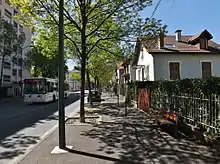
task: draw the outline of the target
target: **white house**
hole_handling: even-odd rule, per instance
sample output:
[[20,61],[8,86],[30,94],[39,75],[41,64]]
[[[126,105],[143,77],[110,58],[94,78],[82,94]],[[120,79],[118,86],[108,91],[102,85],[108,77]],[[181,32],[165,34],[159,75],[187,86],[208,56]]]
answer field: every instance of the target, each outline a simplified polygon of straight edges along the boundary
[[192,78],[199,77],[208,78],[212,76],[220,76],[220,45],[212,41],[212,35],[206,30],[194,36],[185,35],[181,35],[181,30],[177,30],[175,35],[171,35],[165,36],[161,33],[159,37],[158,41],[153,47],[149,47],[149,43],[150,41],[145,38],[147,37],[138,37],[137,40],[133,62],[133,66],[136,70],[136,80],[141,81],[149,80],[151,81],[164,79],[169,80],[173,80],[187,78]]

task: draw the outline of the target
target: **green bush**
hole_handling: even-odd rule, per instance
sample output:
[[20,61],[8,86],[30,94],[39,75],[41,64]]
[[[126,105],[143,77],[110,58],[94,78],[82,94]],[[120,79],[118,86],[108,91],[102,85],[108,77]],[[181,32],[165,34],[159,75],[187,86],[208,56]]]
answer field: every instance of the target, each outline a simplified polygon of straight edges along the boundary
[[139,88],[146,88],[146,87],[152,90],[159,89],[160,91],[164,91],[168,92],[172,91],[172,93],[185,93],[202,94],[206,94],[204,95],[211,94],[216,94],[220,95],[220,78],[218,77],[212,77],[211,79],[207,79],[195,78],[189,79],[189,78],[173,81],[164,80],[156,81],[134,82],[136,83],[131,84],[134,86],[138,89]]

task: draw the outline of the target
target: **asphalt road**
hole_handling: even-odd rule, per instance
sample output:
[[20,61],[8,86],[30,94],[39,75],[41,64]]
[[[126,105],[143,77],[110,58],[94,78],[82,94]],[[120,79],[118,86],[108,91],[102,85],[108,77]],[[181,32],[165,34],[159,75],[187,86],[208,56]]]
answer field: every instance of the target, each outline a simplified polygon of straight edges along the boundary
[[[30,105],[24,104],[22,98],[8,98],[10,99],[5,99],[0,102],[0,164],[7,164],[15,162],[18,159],[34,145],[38,143],[45,136],[57,125],[58,121],[58,102],[43,104],[38,104]],[[79,103],[80,95],[77,93],[72,93],[65,101],[65,105],[66,117],[70,117],[70,116],[75,114],[79,109]]]

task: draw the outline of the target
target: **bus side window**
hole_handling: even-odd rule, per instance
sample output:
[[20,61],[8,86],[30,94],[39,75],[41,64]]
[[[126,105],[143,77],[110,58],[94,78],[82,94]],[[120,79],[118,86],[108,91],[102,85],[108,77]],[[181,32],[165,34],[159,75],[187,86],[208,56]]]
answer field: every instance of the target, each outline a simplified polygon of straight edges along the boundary
[[47,82],[48,93],[49,92],[53,92],[53,83],[49,82]]
[[57,84],[55,83],[53,83],[53,91],[57,91]]

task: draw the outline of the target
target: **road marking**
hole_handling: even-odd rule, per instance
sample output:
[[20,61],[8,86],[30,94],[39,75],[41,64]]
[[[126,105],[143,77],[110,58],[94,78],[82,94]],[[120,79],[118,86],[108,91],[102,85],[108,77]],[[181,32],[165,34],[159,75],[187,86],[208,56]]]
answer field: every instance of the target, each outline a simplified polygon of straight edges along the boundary
[[[34,145],[31,145],[24,154],[19,157],[16,158],[12,160],[9,164],[17,164],[23,159],[37,147],[50,135],[55,131],[58,126],[58,124],[57,124],[54,126],[46,132],[41,136],[39,141]],[[69,117],[72,117],[80,110],[78,109],[79,110],[74,110],[73,112],[69,114]],[[78,103],[80,102],[80,99],[78,100],[72,104]],[[69,118],[67,117],[65,117],[65,121]],[[72,105],[71,103],[69,106],[71,105]],[[69,107],[68,106],[66,107],[65,108]]]

